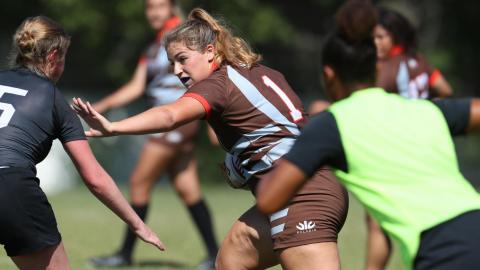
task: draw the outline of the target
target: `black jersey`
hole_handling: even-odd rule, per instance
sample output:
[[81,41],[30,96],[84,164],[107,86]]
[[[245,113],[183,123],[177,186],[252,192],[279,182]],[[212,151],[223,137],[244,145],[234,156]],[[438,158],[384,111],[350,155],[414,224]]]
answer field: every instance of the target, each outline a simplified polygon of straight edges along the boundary
[[24,68],[17,68],[12,70],[0,71],[0,167],[26,167],[35,169],[35,165],[44,159],[50,150],[53,140],[57,138],[63,143],[75,140],[86,140],[83,128],[78,118],[57,88],[49,81]]

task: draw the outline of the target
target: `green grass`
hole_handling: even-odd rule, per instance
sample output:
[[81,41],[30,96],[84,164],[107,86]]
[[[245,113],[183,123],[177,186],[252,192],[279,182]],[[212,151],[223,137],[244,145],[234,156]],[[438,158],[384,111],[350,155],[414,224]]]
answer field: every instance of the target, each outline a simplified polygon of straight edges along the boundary
[[[82,186],[55,196],[51,196],[50,200],[55,212],[71,264],[73,269],[91,269],[86,264],[87,258],[95,255],[108,254],[117,248],[124,230],[124,225]],[[162,253],[143,243],[139,243],[134,256],[135,266],[126,269],[137,269],[141,270],[156,269],[190,269],[205,256],[200,239],[189,218],[186,210],[173,191],[168,185],[159,185],[154,194],[148,222],[166,245],[168,250]],[[207,186],[202,188],[213,214],[217,236],[221,240],[237,217],[253,204],[253,198],[249,192],[234,190],[225,186]],[[340,236],[339,246],[342,259],[342,269],[362,269],[365,251],[365,234],[364,213],[361,207],[352,197],[349,216]],[[0,269],[16,269],[2,249],[0,259]],[[389,265],[389,270],[402,269],[398,254],[395,254]]]

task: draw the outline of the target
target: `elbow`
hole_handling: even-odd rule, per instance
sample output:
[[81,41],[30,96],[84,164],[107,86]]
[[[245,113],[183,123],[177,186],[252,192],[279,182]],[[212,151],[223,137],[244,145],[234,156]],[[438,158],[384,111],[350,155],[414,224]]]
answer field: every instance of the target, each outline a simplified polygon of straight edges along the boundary
[[453,95],[453,91],[451,87],[448,85],[444,87],[441,92],[441,97],[444,98],[451,97]]
[[166,131],[170,131],[176,128],[181,125],[180,121],[177,118],[179,117],[176,117],[175,113],[168,109],[164,109],[163,111],[162,123],[162,127],[160,131],[161,132]]
[[271,214],[279,210],[283,204],[279,204],[278,198],[272,197],[272,193],[265,189],[265,184],[264,182],[260,182],[259,186],[257,189],[257,207],[260,212],[267,215]]
[[259,197],[257,201],[257,207],[260,212],[266,215],[269,215],[273,213],[277,210],[273,205],[274,204],[269,203],[268,200],[265,200],[264,197]]
[[171,130],[175,129],[179,125],[173,113],[168,112],[166,115],[165,120],[165,125],[167,130]]
[[82,175],[84,182],[87,187],[94,195],[98,196],[102,196],[102,194],[106,193],[107,189],[107,184],[105,180],[105,173],[101,170],[99,169],[95,172],[83,174]]

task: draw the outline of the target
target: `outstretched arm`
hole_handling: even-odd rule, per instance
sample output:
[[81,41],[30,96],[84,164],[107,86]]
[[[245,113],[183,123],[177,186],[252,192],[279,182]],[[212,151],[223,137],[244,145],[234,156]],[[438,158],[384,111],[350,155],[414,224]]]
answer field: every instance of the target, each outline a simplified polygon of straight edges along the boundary
[[95,137],[108,136],[126,134],[144,134],[162,132],[173,130],[177,127],[197,119],[205,117],[205,110],[201,103],[195,99],[188,97],[182,97],[175,102],[167,105],[152,108],[144,112],[117,122],[111,122],[94,110],[92,106],[78,98],[73,98],[73,109],[90,125],[90,130],[86,132],[86,136]]
[[84,182],[93,194],[105,205],[109,208],[129,226],[142,240],[153,245],[161,250],[166,250],[163,244],[154,232],[148,227],[143,222],[134,211],[123,196],[114,182],[97,161],[92,152],[86,140],[75,140],[63,144],[64,148],[74,163]]

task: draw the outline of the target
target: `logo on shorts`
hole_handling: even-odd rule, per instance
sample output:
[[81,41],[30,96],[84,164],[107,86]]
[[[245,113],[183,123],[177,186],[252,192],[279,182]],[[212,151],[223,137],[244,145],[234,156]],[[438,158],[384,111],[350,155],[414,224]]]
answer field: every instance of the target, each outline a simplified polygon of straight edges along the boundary
[[297,230],[297,234],[302,233],[306,233],[316,231],[316,227],[315,229],[316,224],[312,221],[302,221],[304,222],[299,222],[297,226],[296,225]]

